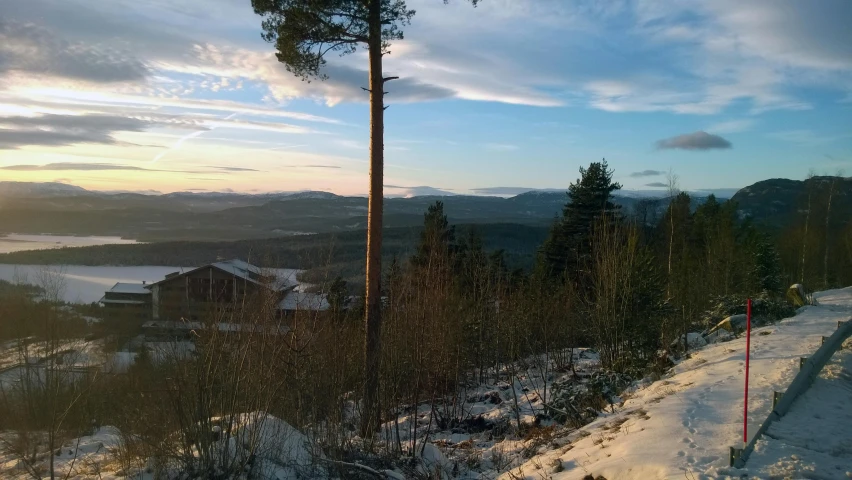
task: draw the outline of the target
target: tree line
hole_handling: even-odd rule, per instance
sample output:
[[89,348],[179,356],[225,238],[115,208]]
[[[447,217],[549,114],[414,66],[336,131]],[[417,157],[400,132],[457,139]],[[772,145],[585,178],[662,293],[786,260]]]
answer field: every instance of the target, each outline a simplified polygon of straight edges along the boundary
[[[30,390],[19,404],[8,391],[0,405],[7,414],[1,427],[21,432],[31,428],[53,430],[55,438],[45,443],[50,449],[88,427],[89,419],[119,427],[126,437],[124,456],[129,468],[153,457],[164,467],[179,465],[185,472],[245,471],[253,453],[216,451],[220,435],[237,435],[240,413],[264,411],[312,434],[327,456],[344,464],[379,450],[393,459],[413,456],[425,426],[401,420],[425,403],[430,405],[429,429],[480,423],[465,408],[466,393],[481,385],[512,384],[521,376],[540,375],[546,416],[576,425],[588,421],[588,404],[601,409],[602,400],[579,404],[562,396],[567,386],[550,381],[553,372],[573,372],[576,348],[591,347],[599,354],[601,367],[623,379],[664,373],[673,357],[684,354],[683,333],[703,330],[727,315],[743,311],[747,296],[759,300],[756,313],[765,320],[791,314],[783,299],[786,272],[774,240],[738,213],[736,204],[710,198],[695,207],[690,196],[673,190],[671,202],[647,201],[628,212],[611,201],[619,187],[605,161],[591,163],[570,187],[563,212],[537,250],[534,263],[527,269],[510,266],[505,251],[489,249],[475,228],[454,228],[439,201],[426,210],[415,248],[409,256],[392,256],[382,275],[383,323],[379,335],[378,389],[374,414],[363,403],[365,331],[363,295],[351,296],[345,280],[327,271],[330,312],[300,312],[286,320],[274,316],[271,299],[261,298],[212,312],[201,321],[210,327],[195,330],[191,349],[185,342],[171,343],[164,349],[139,348],[135,362],[124,374],[103,375],[89,382],[84,391],[59,388]],[[56,410],[68,403],[73,414],[61,423],[43,425],[32,405],[43,404],[51,394]],[[34,335],[27,348],[43,343],[54,350],[66,348],[53,336],[21,331],[21,335]],[[7,315],[36,315],[37,304],[7,301]],[[214,327],[223,323],[249,324],[258,327],[229,334]],[[25,442],[27,458],[44,458],[44,447]],[[354,435],[366,415],[373,431],[367,436]],[[511,418],[515,433],[526,429],[519,414]],[[286,337],[276,333],[283,324],[289,329]],[[516,394],[514,411],[525,399]]]

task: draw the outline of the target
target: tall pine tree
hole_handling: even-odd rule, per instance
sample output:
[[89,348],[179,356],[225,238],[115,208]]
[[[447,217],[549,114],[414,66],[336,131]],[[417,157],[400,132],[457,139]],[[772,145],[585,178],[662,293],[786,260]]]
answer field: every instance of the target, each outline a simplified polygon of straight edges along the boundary
[[421,241],[416,254],[411,257],[411,263],[416,266],[426,266],[432,261],[437,259],[446,260],[454,251],[455,232],[454,228],[449,225],[447,216],[444,212],[444,207],[443,202],[437,201],[428,207],[427,211],[424,215],[424,225],[421,235]]
[[555,222],[547,239],[542,247],[540,254],[540,265],[547,276],[554,277],[565,274],[576,277],[589,261],[592,245],[591,238],[596,221],[601,218],[609,218],[614,221],[619,217],[620,206],[612,202],[612,193],[621,188],[620,184],[612,181],[613,171],[609,169],[606,160],[591,163],[588,169],[580,168],[581,177],[575,182],[571,184],[567,193],[568,201],[564,207],[562,218]]

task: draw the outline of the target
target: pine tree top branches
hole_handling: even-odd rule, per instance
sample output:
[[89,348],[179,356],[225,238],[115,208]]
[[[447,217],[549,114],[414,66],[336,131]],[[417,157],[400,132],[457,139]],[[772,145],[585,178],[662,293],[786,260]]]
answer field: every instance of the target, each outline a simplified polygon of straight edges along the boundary
[[541,249],[540,264],[547,276],[555,276],[567,273],[574,276],[588,260],[592,248],[591,239],[595,222],[602,217],[616,222],[620,217],[620,206],[613,202],[612,194],[621,188],[620,184],[613,181],[613,171],[609,169],[605,159],[600,162],[592,162],[588,168],[580,168],[581,177],[575,182],[571,184],[567,193],[568,201],[564,207],[562,218],[555,221],[550,235]]

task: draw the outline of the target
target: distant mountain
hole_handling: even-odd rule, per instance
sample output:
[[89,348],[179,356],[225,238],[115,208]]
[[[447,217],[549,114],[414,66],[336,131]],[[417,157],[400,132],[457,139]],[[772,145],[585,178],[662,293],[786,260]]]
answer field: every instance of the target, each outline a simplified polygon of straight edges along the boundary
[[91,192],[87,190],[77,186],[56,182],[46,182],[42,183],[7,181],[0,181],[0,197],[41,197],[64,196],[83,195]]
[[313,199],[330,200],[341,198],[341,197],[335,194],[329,192],[319,191],[303,191],[289,194],[281,195],[281,200]]
[[852,177],[817,176],[806,180],[772,179],[761,181],[740,190],[731,198],[738,203],[738,210],[742,216],[753,218],[756,222],[772,226],[788,225],[797,216],[802,216],[808,207],[808,195],[811,195],[811,208],[815,215],[823,215],[831,182],[835,182],[835,191],[832,197],[830,221],[836,224],[844,225],[852,219]]
[[[17,187],[19,191],[30,191],[29,195],[6,196],[0,204],[0,233],[47,233],[81,235],[114,235],[146,241],[189,240],[231,240],[265,238],[311,233],[336,233],[366,229],[368,200],[365,196],[342,196],[320,191],[284,192],[253,194],[229,192],[179,192],[157,195],[134,193],[110,193],[90,191],[62,184],[29,184],[31,188]],[[447,195],[443,191],[423,190],[435,194],[404,197],[386,197],[384,204],[384,225],[389,228],[422,226],[424,212],[435,201],[443,201],[450,222],[473,224],[509,223],[533,226],[548,226],[561,212],[567,199],[565,191],[531,191],[507,198],[493,196]],[[614,200],[628,212],[643,199],[618,194]],[[65,195],[61,189],[71,187]],[[664,201],[657,208],[665,208]]]

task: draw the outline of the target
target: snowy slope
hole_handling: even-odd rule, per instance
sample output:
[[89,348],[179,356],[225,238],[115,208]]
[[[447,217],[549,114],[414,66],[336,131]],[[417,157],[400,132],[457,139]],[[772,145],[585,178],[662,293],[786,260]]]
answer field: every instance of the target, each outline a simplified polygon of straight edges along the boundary
[[[580,479],[589,474],[617,480],[739,478],[742,472],[728,468],[728,447],[742,445],[742,405],[745,338],[739,338],[729,342],[711,345],[695,352],[662,379],[632,393],[616,412],[602,417],[570,436],[572,444],[535,457],[500,477],[507,480],[519,478],[565,480]],[[749,409],[749,431],[755,432],[772,408],[772,391],[784,391],[797,372],[799,357],[809,355],[820,346],[820,336],[828,336],[836,329],[838,321],[848,320],[852,314],[852,287],[816,294],[820,305],[805,307],[794,317],[753,331]],[[766,466],[780,462],[789,450],[761,445],[756,460]],[[757,478],[772,478],[762,472]]]
[[757,441],[754,453],[750,457],[744,470],[750,474],[762,478],[800,478],[821,479],[852,478],[852,340],[848,340],[842,349],[835,354],[808,391],[798,398],[788,413],[768,429],[767,435]]

